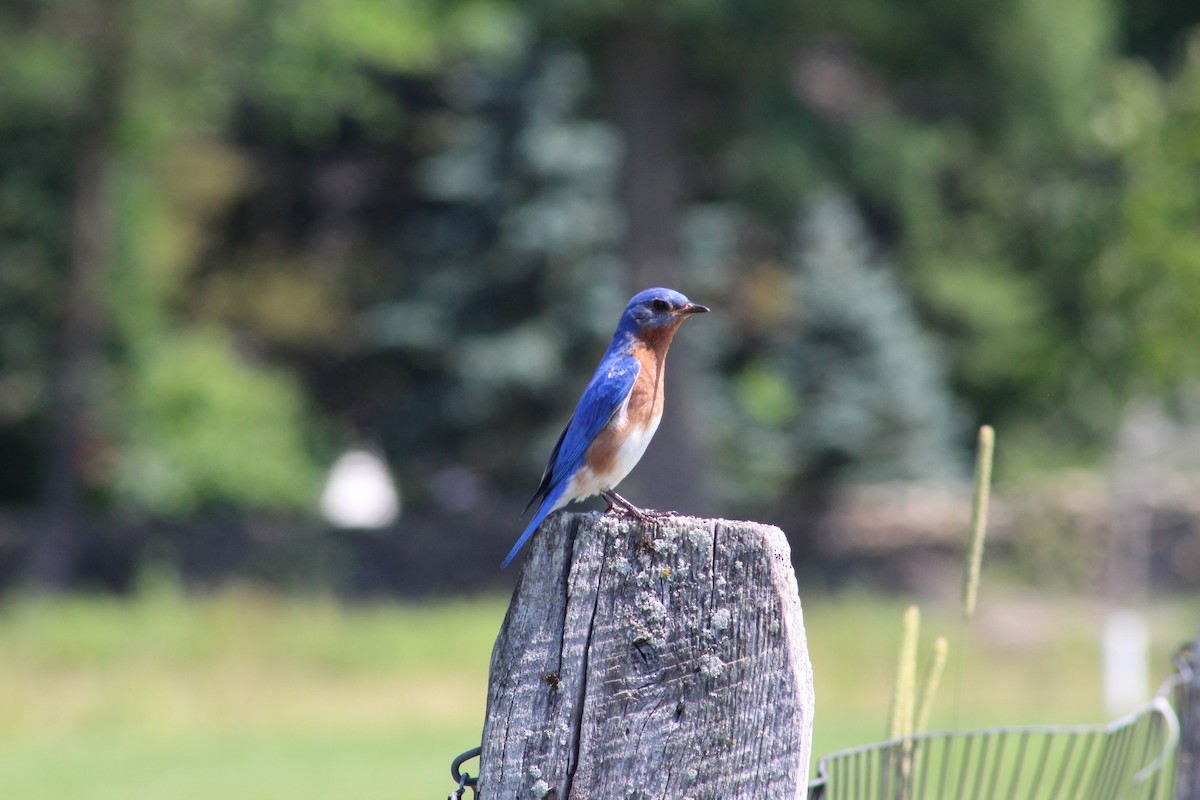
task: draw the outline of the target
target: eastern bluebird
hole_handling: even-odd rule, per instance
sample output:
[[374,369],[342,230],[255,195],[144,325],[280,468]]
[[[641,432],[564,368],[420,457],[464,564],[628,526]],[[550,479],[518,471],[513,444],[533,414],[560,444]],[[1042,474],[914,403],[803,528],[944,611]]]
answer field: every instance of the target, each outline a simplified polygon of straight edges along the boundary
[[525,510],[538,502],[536,513],[501,565],[506,567],[548,514],[573,501],[599,494],[614,508],[644,518],[646,514],[614,491],[615,486],[637,465],[658,426],[663,412],[665,361],[671,341],[683,320],[690,315],[710,311],[707,307],[690,302],[683,294],[666,288],[652,288],[636,294],[625,308],[611,342],[553,450],[539,486]]

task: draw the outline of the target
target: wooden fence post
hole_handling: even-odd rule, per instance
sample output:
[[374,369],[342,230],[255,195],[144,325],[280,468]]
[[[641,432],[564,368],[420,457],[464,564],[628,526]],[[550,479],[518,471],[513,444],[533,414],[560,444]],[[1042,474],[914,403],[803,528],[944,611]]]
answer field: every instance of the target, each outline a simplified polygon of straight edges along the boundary
[[617,798],[804,798],[807,794],[814,698],[800,602],[786,538],[778,528],[754,523],[679,517],[655,524],[591,513],[553,516],[536,535],[493,651],[478,786],[481,799],[546,798],[557,800],[611,800]]
[[1180,724],[1180,737],[1175,759],[1175,800],[1200,800],[1200,634],[1196,640],[1183,649],[1178,658],[1178,667],[1183,679],[1175,688],[1175,706]]

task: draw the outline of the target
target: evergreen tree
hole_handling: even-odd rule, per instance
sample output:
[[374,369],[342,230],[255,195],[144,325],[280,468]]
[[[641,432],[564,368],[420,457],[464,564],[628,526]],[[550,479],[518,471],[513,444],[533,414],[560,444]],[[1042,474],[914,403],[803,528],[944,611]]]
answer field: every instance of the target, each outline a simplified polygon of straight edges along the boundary
[[[904,479],[935,480],[962,476],[957,439],[963,430],[963,418],[949,390],[947,376],[932,340],[919,326],[907,295],[889,268],[876,262],[869,236],[847,196],[832,192],[817,196],[803,216],[796,236],[801,334],[792,354],[791,377],[798,391],[800,411],[796,428],[796,457],[800,473],[815,481]],[[841,464],[834,474],[820,474],[817,469]]]

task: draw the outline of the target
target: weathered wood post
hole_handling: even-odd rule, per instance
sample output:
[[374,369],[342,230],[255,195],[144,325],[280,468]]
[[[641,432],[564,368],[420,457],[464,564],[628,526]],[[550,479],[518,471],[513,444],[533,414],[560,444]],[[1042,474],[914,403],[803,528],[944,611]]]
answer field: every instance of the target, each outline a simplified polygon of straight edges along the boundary
[[1177,668],[1183,679],[1175,688],[1175,706],[1180,724],[1180,737],[1175,760],[1175,800],[1200,800],[1200,634],[1192,643],[1182,649],[1177,657]]
[[610,800],[630,798],[713,798],[806,797],[814,700],[801,606],[786,539],[778,528],[754,523],[679,517],[654,524],[590,513],[553,516],[536,535],[493,652],[478,785],[481,799],[550,798],[557,800]]

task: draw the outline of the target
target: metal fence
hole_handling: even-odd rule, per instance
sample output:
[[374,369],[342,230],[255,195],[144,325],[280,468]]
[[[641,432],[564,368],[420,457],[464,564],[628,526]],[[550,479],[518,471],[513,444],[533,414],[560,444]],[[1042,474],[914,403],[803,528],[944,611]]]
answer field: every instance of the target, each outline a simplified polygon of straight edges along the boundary
[[818,760],[818,778],[810,785],[809,800],[1168,800],[1172,795],[1170,761],[1179,737],[1179,724],[1174,710],[1162,692],[1155,699],[1132,714],[1106,725],[1000,727],[976,730],[931,732],[836,752]]

